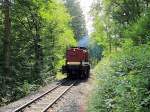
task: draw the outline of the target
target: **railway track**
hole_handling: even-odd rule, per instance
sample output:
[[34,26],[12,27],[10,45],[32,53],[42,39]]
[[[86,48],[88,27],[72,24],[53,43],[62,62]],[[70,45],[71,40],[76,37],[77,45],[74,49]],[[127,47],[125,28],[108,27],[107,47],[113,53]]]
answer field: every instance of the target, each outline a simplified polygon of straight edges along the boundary
[[21,106],[13,111],[14,112],[47,112],[61,97],[74,86],[77,82],[78,81],[65,81],[61,83],[54,87],[48,91],[39,96],[31,101]]

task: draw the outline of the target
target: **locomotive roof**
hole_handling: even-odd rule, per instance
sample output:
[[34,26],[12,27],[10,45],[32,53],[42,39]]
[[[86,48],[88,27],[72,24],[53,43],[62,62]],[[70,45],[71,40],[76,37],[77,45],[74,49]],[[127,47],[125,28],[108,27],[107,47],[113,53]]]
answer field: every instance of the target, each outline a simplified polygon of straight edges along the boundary
[[79,48],[85,50],[87,50],[87,48],[85,47],[70,47],[73,48]]

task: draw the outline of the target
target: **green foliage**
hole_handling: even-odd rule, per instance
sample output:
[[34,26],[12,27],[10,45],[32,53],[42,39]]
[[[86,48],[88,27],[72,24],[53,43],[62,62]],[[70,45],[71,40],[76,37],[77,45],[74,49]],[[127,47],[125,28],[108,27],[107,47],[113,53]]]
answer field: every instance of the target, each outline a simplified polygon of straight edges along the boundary
[[78,40],[82,38],[83,36],[87,35],[86,24],[85,25],[85,20],[82,10],[80,6],[80,4],[78,0],[63,0],[65,1],[65,5],[68,10],[68,11],[71,16],[71,24],[74,34],[75,34],[75,38]]
[[28,82],[25,80],[22,88],[23,88],[23,91],[25,94],[26,95],[30,93],[30,91],[29,87],[30,87]]
[[134,45],[138,45],[147,43],[149,40],[149,14],[149,9],[150,1],[146,0],[114,0],[96,0],[91,11],[92,14],[94,18],[94,25],[95,30],[92,35],[92,37],[96,40],[101,40],[97,42],[101,44],[104,49],[105,55],[107,55],[111,53],[112,52],[116,51],[120,48],[122,44],[125,40],[127,37],[127,39],[131,39],[133,41]]
[[96,41],[94,40],[93,42],[92,39],[89,43],[88,50],[89,48],[89,53],[90,57],[89,55],[90,59],[90,63],[92,67],[96,67],[94,66],[97,65],[97,63],[101,60],[102,56],[103,49],[101,45]]
[[150,10],[148,9],[145,14],[145,11],[140,18],[134,23],[129,26],[124,32],[125,39],[126,38],[131,38],[134,42],[137,46],[138,45],[146,43],[150,40],[150,29],[149,31],[150,25],[150,18],[149,20],[150,16]]
[[108,48],[107,44],[107,40],[104,26],[103,22],[102,22],[98,16],[96,16],[93,25],[95,29],[93,33],[91,34],[91,38],[89,38],[90,42],[89,40],[89,47],[88,45],[90,53],[90,58],[92,66],[94,67],[98,62],[99,61],[101,60],[103,54],[103,50]]
[[149,42],[150,32],[150,16],[149,9],[150,1],[146,0],[106,0],[100,1],[102,0],[96,0],[92,10],[92,14],[94,18],[94,26],[95,30],[92,35],[95,41],[103,47],[104,51],[105,58],[97,65],[95,69],[96,79],[95,88],[90,100],[89,107],[89,112],[150,112],[150,91],[149,93],[150,85],[150,66],[149,68],[150,50]]
[[150,83],[150,69],[149,65],[150,65],[149,61],[150,57],[150,46],[148,45],[144,45],[140,47],[131,47],[127,49],[127,48],[119,52],[112,55],[108,58],[103,59],[103,61],[98,64],[94,71],[97,77],[96,83],[95,84],[96,86],[91,98],[89,109],[89,112],[127,112],[149,112],[150,110],[150,95],[149,91]]
[[[58,70],[65,62],[64,55],[67,47],[76,45],[76,40],[74,39],[74,35],[70,25],[71,19],[70,15],[65,7],[64,3],[58,0],[48,0],[44,1],[38,0],[15,0],[11,5],[11,13],[10,17],[12,26],[11,29],[11,56],[10,62],[11,60],[11,75],[6,77],[3,71],[3,64],[4,60],[3,53],[3,49],[0,49],[0,85],[4,85],[0,89],[0,105],[11,102],[20,98],[28,94],[32,91],[36,90],[40,86],[38,85],[43,85],[49,81],[47,80],[54,80],[56,76]],[[3,21],[4,17],[0,16],[0,47],[3,48]],[[0,15],[2,12],[2,8],[0,8]]]

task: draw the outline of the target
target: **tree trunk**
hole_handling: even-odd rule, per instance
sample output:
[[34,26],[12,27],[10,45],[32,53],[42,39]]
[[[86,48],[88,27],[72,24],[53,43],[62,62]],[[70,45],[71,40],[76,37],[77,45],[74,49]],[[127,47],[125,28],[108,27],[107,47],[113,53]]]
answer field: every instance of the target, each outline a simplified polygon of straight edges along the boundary
[[112,39],[108,31],[107,34],[109,46],[109,53],[113,52],[112,51]]
[[36,34],[34,40],[35,54],[36,63],[41,65],[42,63],[43,65],[43,54],[41,46],[39,45],[40,41],[41,41],[40,36],[39,34]]
[[111,54],[112,48],[111,37],[109,37],[109,51]]
[[42,83],[41,79],[39,78],[41,78],[40,73],[43,67],[43,52],[42,48],[40,44],[41,40],[39,32],[39,28],[40,29],[36,23],[35,28],[35,34],[34,41],[35,55],[35,75],[34,80],[38,80],[38,78],[41,82],[38,83]]
[[10,75],[10,71],[11,73],[10,66],[10,59],[11,55],[10,57],[11,53],[10,49],[11,43],[10,45],[11,31],[11,26],[10,11],[10,0],[4,0],[4,11],[3,9],[4,13],[3,11],[4,15],[4,38],[3,41],[4,39],[3,44],[4,49],[3,47],[4,53],[4,73],[7,79]]
[[108,40],[108,45],[109,43],[108,47],[109,46],[108,48],[110,54],[112,50],[112,41],[110,33],[108,29],[109,29],[109,26],[105,26],[107,27],[105,28]]

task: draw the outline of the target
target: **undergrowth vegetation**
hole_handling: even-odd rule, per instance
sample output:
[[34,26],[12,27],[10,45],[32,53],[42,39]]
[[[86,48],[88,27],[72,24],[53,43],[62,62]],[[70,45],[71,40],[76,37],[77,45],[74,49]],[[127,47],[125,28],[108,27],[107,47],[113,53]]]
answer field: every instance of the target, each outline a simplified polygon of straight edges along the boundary
[[91,99],[89,103],[89,112],[150,112],[150,43],[150,1],[146,0],[115,0],[117,1],[111,0],[96,0],[93,6],[92,10],[92,14],[94,18],[94,23],[93,27],[95,28],[94,33],[93,31],[92,36],[96,41],[97,43],[101,45],[103,52],[102,54],[104,58],[102,60],[95,68],[96,82],[94,86],[95,87]]
[[136,46],[128,48],[125,48],[121,51],[119,51],[106,58],[103,59],[96,67],[94,71],[95,71],[96,77],[96,86],[91,98],[91,100],[89,106],[89,112],[149,112],[150,110],[150,58],[150,46],[148,45],[144,45],[140,46]]

